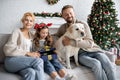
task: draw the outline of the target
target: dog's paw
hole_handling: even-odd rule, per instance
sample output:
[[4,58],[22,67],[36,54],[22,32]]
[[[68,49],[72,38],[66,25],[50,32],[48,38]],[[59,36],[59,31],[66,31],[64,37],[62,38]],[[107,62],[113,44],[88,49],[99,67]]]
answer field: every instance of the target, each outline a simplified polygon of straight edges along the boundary
[[76,76],[72,74],[67,74],[65,78],[65,80],[77,80],[77,76]]
[[71,69],[71,66],[68,66],[65,68],[70,69]]
[[76,63],[76,66],[80,66],[80,64],[78,63]]

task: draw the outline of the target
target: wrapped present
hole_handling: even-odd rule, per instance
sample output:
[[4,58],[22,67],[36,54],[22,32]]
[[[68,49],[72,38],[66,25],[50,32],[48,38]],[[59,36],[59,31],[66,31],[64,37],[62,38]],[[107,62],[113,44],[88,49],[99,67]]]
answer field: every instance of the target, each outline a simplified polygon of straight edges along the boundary
[[57,54],[55,52],[55,48],[51,48],[48,46],[45,47],[45,48],[39,51],[41,55],[41,58],[45,61],[55,59],[57,59]]
[[116,65],[120,65],[120,59],[116,59],[115,63]]
[[[109,49],[109,52],[113,52],[109,54],[111,55],[109,57],[111,61],[111,62],[115,63],[115,62],[117,58],[117,48],[115,47],[113,47]],[[108,55],[108,54],[107,53],[107,55]]]
[[116,65],[120,65],[120,50],[119,46],[116,45],[116,47],[111,48],[109,51],[113,53],[114,53],[115,57],[115,63]]
[[118,54],[116,61],[115,60],[116,65],[120,65],[120,56]]
[[117,51],[118,52],[116,47],[113,47],[112,49],[111,47],[109,51],[113,53],[115,55],[117,55]]

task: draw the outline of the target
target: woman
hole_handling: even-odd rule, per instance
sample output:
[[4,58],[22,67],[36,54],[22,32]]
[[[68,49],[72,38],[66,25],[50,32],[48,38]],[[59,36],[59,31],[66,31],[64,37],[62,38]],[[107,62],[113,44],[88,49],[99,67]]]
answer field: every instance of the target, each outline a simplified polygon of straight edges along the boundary
[[33,52],[31,51],[32,43],[33,36],[31,32],[30,31],[30,30],[34,24],[34,22],[35,18],[33,14],[29,12],[25,13],[21,20],[23,24],[23,27],[18,29],[14,30],[8,41],[5,45],[4,48],[4,52],[6,57],[5,62],[5,67],[8,72],[10,72],[14,73],[18,72],[23,78],[22,80],[44,80],[44,73],[43,64],[43,60],[39,58],[40,56],[40,54],[36,52]]

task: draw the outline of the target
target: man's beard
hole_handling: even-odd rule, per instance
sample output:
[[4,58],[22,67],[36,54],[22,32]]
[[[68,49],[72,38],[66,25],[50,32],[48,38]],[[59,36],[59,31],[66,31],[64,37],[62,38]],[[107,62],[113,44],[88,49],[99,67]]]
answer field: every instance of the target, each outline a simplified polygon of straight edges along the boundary
[[74,20],[76,20],[72,18],[71,20],[67,19],[67,21],[66,19],[67,23],[74,23]]
[[67,20],[67,23],[73,23],[75,21],[71,20]]

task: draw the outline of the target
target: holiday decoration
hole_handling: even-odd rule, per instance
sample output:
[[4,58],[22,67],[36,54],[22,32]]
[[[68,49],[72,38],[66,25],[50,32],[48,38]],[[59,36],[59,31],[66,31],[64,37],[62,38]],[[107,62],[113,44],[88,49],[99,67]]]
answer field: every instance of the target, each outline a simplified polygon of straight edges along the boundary
[[113,53],[115,57],[115,64],[120,65],[120,47],[117,45],[115,45],[115,47],[109,49],[109,51]]
[[45,61],[55,59],[57,59],[57,54],[55,52],[55,48],[52,48],[48,46],[45,46],[44,49],[43,49],[39,51],[41,55],[41,58]]
[[57,3],[59,0],[47,0],[48,4],[52,5]]
[[111,0],[95,0],[95,2],[93,4],[92,8],[91,13],[88,17],[88,21],[87,19],[88,24],[90,27],[91,31],[93,35],[93,39],[95,40],[95,44],[96,43],[103,49],[108,50],[116,45],[120,46],[120,27],[118,26],[119,20],[118,22],[116,11],[114,5],[115,7],[115,3]]
[[118,49],[115,47],[111,48],[108,50],[113,53],[116,57],[117,59]]
[[120,65],[120,47],[117,45],[116,44],[117,50],[117,57],[115,63],[118,65]]
[[35,16],[46,17],[61,17],[61,13],[55,12],[56,13],[51,13],[43,12],[41,13],[34,13]]
[[117,58],[115,62],[116,65],[120,65],[120,56],[117,56]]
[[51,23],[46,24],[42,22],[43,23],[38,24],[36,23],[34,27],[34,29],[42,28],[46,26],[47,27],[49,27],[53,24]]

